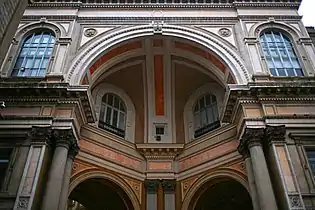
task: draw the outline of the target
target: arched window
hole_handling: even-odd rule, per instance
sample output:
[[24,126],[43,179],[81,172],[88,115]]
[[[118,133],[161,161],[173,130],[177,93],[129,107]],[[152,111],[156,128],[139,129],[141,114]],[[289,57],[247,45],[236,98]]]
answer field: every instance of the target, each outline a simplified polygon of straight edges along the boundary
[[21,47],[20,52],[14,67],[12,74],[12,76],[31,77],[44,77],[53,51],[55,41],[55,37],[51,32],[35,32],[27,37],[24,41]]
[[194,138],[196,138],[220,126],[219,114],[218,112],[217,101],[215,96],[210,94],[206,94],[199,98],[194,107]]
[[269,70],[273,76],[303,76],[303,72],[297,57],[294,51],[291,41],[284,35],[280,32],[266,31],[260,37],[261,46],[265,56]]
[[97,125],[101,128],[117,135],[124,138],[125,136],[125,130],[126,112],[126,108],[124,102],[117,96],[113,94],[105,94],[102,99],[100,112],[99,125]]

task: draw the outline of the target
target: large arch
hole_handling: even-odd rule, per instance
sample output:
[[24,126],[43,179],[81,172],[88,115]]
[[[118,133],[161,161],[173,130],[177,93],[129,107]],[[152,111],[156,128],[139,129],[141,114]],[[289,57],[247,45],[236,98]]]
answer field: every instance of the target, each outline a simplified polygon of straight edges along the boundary
[[[118,30],[104,35],[96,40],[88,46],[87,46],[74,58],[67,75],[66,81],[73,85],[79,85],[81,78],[83,78],[85,73],[91,64],[95,62],[100,57],[103,52],[112,47],[127,40],[133,39],[135,38],[154,35],[154,27],[151,25],[144,25],[140,26],[134,26]],[[236,51],[235,51],[216,37],[210,34],[206,34],[203,32],[188,27],[169,25],[163,25],[161,35],[177,37],[192,41],[210,50],[220,57],[231,71],[235,78],[237,84],[246,84],[250,79],[248,71],[243,63],[243,61]]]
[[192,203],[193,198],[199,189],[208,182],[212,180],[217,179],[228,178],[234,180],[239,183],[249,192],[249,187],[245,175],[237,171],[230,169],[220,169],[213,172],[200,177],[193,185],[188,191],[184,199],[181,210],[190,210],[189,208],[191,201]]
[[113,175],[104,171],[103,171],[96,169],[89,169],[91,170],[87,170],[80,172],[80,173],[73,176],[70,181],[70,183],[68,197],[75,188],[77,186],[81,183],[87,180],[92,179],[98,178],[105,179],[114,183],[120,187],[128,196],[135,210],[136,209],[140,209],[140,204],[135,194],[128,184],[121,178],[119,176]]

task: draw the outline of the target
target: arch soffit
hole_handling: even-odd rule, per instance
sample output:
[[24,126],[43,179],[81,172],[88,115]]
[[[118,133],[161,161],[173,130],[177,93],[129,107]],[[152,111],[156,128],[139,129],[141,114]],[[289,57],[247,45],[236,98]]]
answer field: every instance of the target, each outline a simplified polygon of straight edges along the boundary
[[[154,35],[153,29],[152,25],[145,25],[141,26],[134,26],[118,30],[111,33],[106,33],[97,40],[96,40],[79,53],[75,58],[70,66],[66,81],[77,86],[87,70],[90,64],[97,59],[104,50],[130,39],[134,39],[139,37],[150,36]],[[202,31],[181,26],[163,25],[162,35],[177,37],[195,42],[212,51],[222,59],[234,75],[237,83],[240,84],[245,84],[250,80],[248,72],[240,56],[232,49],[228,46],[209,34],[205,35]]]
[[225,178],[229,178],[234,180],[241,184],[249,193],[249,187],[245,175],[237,171],[230,169],[220,169],[212,173],[206,174],[197,179],[194,183],[192,188],[190,188],[184,198],[184,201],[181,210],[189,210],[189,205],[192,200],[192,199],[197,192],[203,185],[212,180],[216,179]]
[[73,177],[71,177],[69,189],[69,196],[71,193],[75,188],[77,186],[81,183],[89,179],[98,178],[102,178],[110,181],[116,184],[122,189],[123,189],[131,201],[133,205],[134,209],[140,209],[140,205],[138,200],[137,197],[133,191],[129,186],[128,183],[118,176],[111,174],[107,173],[104,171],[94,169],[90,170],[86,170],[81,172]]
[[[137,49],[138,50],[133,50],[116,56],[105,63],[96,71],[92,74],[92,82],[91,84],[93,85],[95,81],[99,81],[100,77],[103,77],[104,73],[108,76],[108,75],[117,71],[124,68],[128,67],[128,65],[127,64],[114,68],[117,70],[113,71],[112,72],[112,67],[113,67],[125,60],[128,59],[143,55],[146,53],[141,50]],[[214,75],[222,80],[221,82],[224,82],[224,73],[217,67],[208,60],[202,57],[191,52],[185,51],[180,49],[176,49],[170,53],[179,57],[182,57],[190,60],[197,61],[205,69],[200,72],[202,72],[210,76],[210,75]],[[210,72],[212,73],[204,72],[208,69],[212,69],[215,70]],[[196,66],[195,68],[200,71],[200,68]],[[82,79],[82,77],[80,82],[81,84]]]
[[295,40],[296,40],[303,36],[302,35],[297,29],[290,25],[286,23],[274,21],[264,21],[266,22],[258,23],[252,26],[249,32],[250,37],[255,37],[259,38],[261,33],[262,32],[267,29],[278,29],[282,31],[289,36],[288,38]]
[[66,32],[63,26],[59,24],[54,22],[47,21],[43,22],[39,21],[38,22],[34,22],[27,24],[24,25],[17,29],[17,31],[15,35],[16,40],[20,40],[24,37],[29,33],[33,32],[34,30],[41,29],[48,29],[52,31],[57,39],[61,37],[65,37],[66,36]]
[[128,94],[124,92],[125,91],[120,88],[115,86],[107,83],[102,83],[98,85],[92,90],[92,94],[95,104],[95,112],[97,116],[97,120],[98,120],[101,107],[101,101],[103,96],[107,93],[111,93],[115,94],[121,98],[125,104],[125,105],[127,109],[126,117],[125,130],[125,140],[127,140],[133,142],[135,138],[135,120],[136,112],[135,107],[131,99],[128,95]]

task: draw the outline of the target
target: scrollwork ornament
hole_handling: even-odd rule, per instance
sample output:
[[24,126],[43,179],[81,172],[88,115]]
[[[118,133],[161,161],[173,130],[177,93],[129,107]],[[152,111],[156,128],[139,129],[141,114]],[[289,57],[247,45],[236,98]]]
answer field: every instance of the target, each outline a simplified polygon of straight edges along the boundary
[[96,35],[97,34],[97,30],[93,28],[89,28],[85,30],[84,35],[87,37],[92,37]]
[[176,181],[174,180],[164,180],[163,179],[162,184],[164,191],[166,191],[170,192],[171,190],[171,192],[175,191],[176,183]]
[[158,180],[146,180],[145,182],[145,186],[147,190],[147,191],[156,192],[157,192],[158,186],[160,183],[160,181]]
[[221,28],[221,30],[220,28],[218,32],[219,34],[220,35],[223,37],[228,37],[232,35],[232,33],[230,29],[226,28]]

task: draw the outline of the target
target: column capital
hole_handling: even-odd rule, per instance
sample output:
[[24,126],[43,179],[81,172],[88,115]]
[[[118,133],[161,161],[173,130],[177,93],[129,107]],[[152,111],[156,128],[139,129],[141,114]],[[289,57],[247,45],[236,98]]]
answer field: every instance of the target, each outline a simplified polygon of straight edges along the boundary
[[158,187],[160,183],[160,181],[158,180],[145,180],[144,185],[145,183],[146,190],[152,192],[157,192]]
[[28,133],[28,137],[32,143],[45,143],[50,146],[52,146],[52,140],[51,142],[52,136],[52,130],[50,126],[33,126],[31,131]]
[[73,133],[72,129],[55,129],[57,130],[53,130],[53,137],[55,141],[54,144],[55,142],[56,147],[66,147],[68,150],[76,141],[76,139]]
[[76,155],[77,155],[80,149],[77,143],[75,142],[76,143],[72,144],[68,152],[68,157],[72,159],[73,161]]
[[242,138],[241,136],[240,142],[237,148],[238,152],[242,155],[244,159],[248,158],[250,156],[249,149],[250,147],[257,146],[261,146],[262,144],[262,140],[264,136],[264,128],[246,128],[244,132]]
[[164,192],[175,192],[176,182],[176,180],[162,180],[162,185]]
[[273,126],[267,125],[265,131],[265,137],[269,143],[281,142],[285,142],[285,138],[286,130],[285,125],[275,126]]
[[245,141],[248,148],[255,146],[261,146],[262,144],[262,140],[264,136],[264,128],[246,128],[242,138]]

